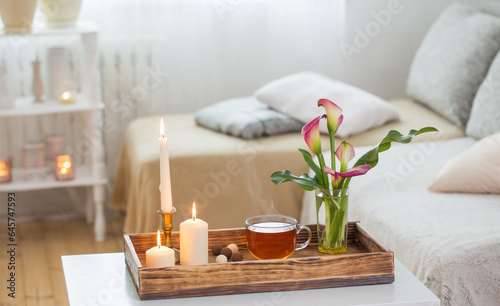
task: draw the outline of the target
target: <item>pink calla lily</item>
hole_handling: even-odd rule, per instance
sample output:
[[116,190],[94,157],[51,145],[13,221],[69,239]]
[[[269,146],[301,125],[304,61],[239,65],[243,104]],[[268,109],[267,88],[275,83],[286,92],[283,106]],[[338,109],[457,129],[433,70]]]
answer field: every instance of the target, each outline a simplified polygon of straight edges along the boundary
[[332,175],[332,185],[337,186],[340,182],[342,178],[348,178],[352,177],[366,174],[371,168],[371,166],[369,165],[362,165],[350,169],[345,172],[337,172],[326,166],[323,167],[323,171],[328,174]]
[[329,168],[330,167],[325,166],[323,169],[324,172],[331,175],[332,177],[332,182],[331,182],[333,186],[338,186],[340,182],[342,179],[339,172],[336,172]]
[[323,169],[324,172],[333,176],[337,174],[341,177],[344,178],[362,175],[367,173],[371,168],[371,166],[369,165],[362,165],[350,169],[343,173],[334,171],[330,168],[328,166],[324,166]]
[[304,139],[309,148],[310,148],[311,152],[317,155],[321,152],[321,144],[319,127],[319,123],[321,119],[326,117],[326,115],[322,115],[322,116],[317,117],[307,124],[302,128],[302,135],[304,135]]
[[327,99],[320,99],[318,102],[318,106],[323,106],[325,109],[326,114],[327,118],[327,124],[329,132],[335,134],[338,128],[341,124],[343,120],[342,109],[343,108],[341,108],[331,101]]
[[343,114],[342,116],[341,114],[338,120],[337,130],[336,128],[335,133],[337,132],[338,128],[342,124],[344,116],[343,118]]
[[371,168],[371,165],[361,165],[347,170],[347,171],[343,173],[339,173],[340,176],[344,178],[352,177],[366,174]]
[[[359,158],[352,168],[348,170],[348,164],[354,157],[355,153],[353,147],[346,142],[342,142],[338,148],[335,144],[335,135],[344,118],[342,114],[342,109],[328,99],[319,99],[318,106],[324,107],[326,114],[314,119],[303,127],[302,134],[312,154],[306,150],[299,149],[305,161],[315,175],[310,177],[307,173],[297,177],[287,170],[274,172],[271,176],[273,183],[278,185],[284,182],[293,181],[306,191],[318,190],[323,194],[316,196],[316,212],[319,232],[320,222],[324,224],[323,232],[318,240],[318,251],[331,254],[336,253],[342,253],[346,251],[347,212],[348,202],[347,191],[352,177],[366,174],[371,168],[376,166],[379,161],[379,154],[389,149],[393,143],[408,143],[416,136],[423,133],[438,131],[432,127],[425,127],[418,130],[412,129],[406,136],[395,130],[389,131],[379,144]],[[321,144],[319,128],[319,121],[326,116],[328,129],[330,156],[331,160],[330,167],[326,166],[325,159],[321,151]],[[320,220],[320,210],[324,206],[324,219]],[[340,167],[336,166],[337,158],[340,162]],[[314,159],[313,154],[317,156],[317,163]],[[339,168],[339,172],[334,171]]]
[[343,141],[336,150],[335,153],[336,156],[341,163],[341,166],[340,171],[342,172],[346,172],[348,164],[355,156],[355,152],[353,146],[348,143],[344,141]]

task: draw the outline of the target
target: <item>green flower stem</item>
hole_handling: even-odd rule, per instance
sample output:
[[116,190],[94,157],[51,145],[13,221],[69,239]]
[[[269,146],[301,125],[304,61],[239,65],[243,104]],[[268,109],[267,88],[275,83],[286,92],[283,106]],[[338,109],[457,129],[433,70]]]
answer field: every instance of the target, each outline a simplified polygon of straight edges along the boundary
[[345,179],[343,183],[344,184],[339,187],[343,188],[348,188],[349,182],[350,184],[351,177],[349,177]]
[[[344,191],[338,191],[331,191],[334,196],[322,194],[318,194],[316,203],[317,205],[317,217],[319,210],[324,201],[325,207],[325,226],[321,236],[320,251],[322,247],[326,253],[341,253],[345,251],[345,246],[346,242],[345,240],[347,216],[348,196]],[[319,219],[317,224],[320,224]]]
[[[335,132],[331,130],[329,130],[330,146],[331,164],[331,169],[334,171],[336,171],[335,158]],[[335,187],[332,179],[332,188],[335,189],[336,187],[336,185]]]
[[347,208],[347,202],[348,202],[346,197],[342,197],[340,200],[340,204],[341,208],[338,214],[337,215],[338,217],[336,222],[338,231],[338,235],[339,239],[336,246],[341,246],[342,244],[342,240],[345,234],[345,230],[347,221],[346,219],[348,206]]
[[318,154],[318,158],[322,175],[323,175],[323,187],[324,185],[326,189],[328,185],[328,177],[326,173],[325,173],[323,169],[325,165],[325,162],[323,154],[320,151]]
[[[342,221],[343,210],[342,199],[332,199],[333,205],[328,205],[329,207],[330,214],[326,216],[326,224],[330,224],[328,230],[325,225],[327,241],[329,245],[336,247],[340,247],[342,243],[344,228]],[[339,205],[340,209],[337,208]]]
[[330,222],[333,218],[332,219],[332,214],[334,214],[334,212],[332,212],[332,204],[331,206],[329,202],[328,204],[325,198],[325,228],[323,234],[324,236],[325,234],[325,241],[327,241],[329,246],[330,244],[331,246],[331,241],[333,237],[332,232],[332,223]]

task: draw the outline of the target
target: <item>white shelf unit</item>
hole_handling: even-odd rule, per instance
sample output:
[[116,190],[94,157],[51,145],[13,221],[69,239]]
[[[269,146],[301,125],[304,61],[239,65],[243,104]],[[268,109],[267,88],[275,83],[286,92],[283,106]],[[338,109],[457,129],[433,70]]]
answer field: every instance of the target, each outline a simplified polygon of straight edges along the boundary
[[13,175],[14,179],[11,183],[5,184],[0,184],[0,192],[8,192],[14,190],[18,192],[23,191],[38,190],[42,190],[55,188],[80,187],[91,186],[97,184],[107,184],[107,179],[96,179],[86,166],[78,166],[74,169],[76,174],[74,180],[66,181],[57,181],[52,173],[46,174],[43,180],[38,179],[27,181],[23,180],[23,169],[13,169]]
[[[49,99],[41,103],[35,103],[33,96],[21,97],[17,98],[13,107],[5,109],[0,109],[0,118],[35,116],[64,113],[78,113],[78,118],[84,121],[85,130],[97,130],[102,132],[103,123],[102,114],[104,107],[100,91],[100,81],[98,68],[97,39],[98,29],[96,25],[90,22],[81,22],[74,27],[57,29],[41,28],[35,28],[29,33],[16,33],[0,31],[0,37],[23,36],[51,36],[56,37],[68,35],[80,35],[82,40],[83,54],[85,64],[81,72],[82,74],[81,93],[74,93],[72,98],[75,102],[71,104],[64,104]],[[106,233],[105,208],[104,207],[106,186],[107,182],[105,170],[104,151],[102,137],[98,139],[92,139],[88,162],[75,168],[75,179],[70,181],[56,181],[53,175],[47,175],[41,180],[23,180],[23,169],[16,168],[12,170],[12,182],[0,184],[0,192],[42,190],[57,188],[80,187],[87,187],[91,195],[87,201],[87,222],[94,222],[95,237],[96,241],[104,241]]]
[[17,98],[13,108],[0,109],[0,117],[30,116],[60,113],[72,113],[86,111],[96,111],[104,109],[104,103],[93,104],[89,102],[85,95],[79,94],[74,94],[72,98],[76,103],[70,104],[62,104],[55,100],[46,100],[41,103],[36,103],[33,96],[21,97]]
[[78,35],[90,33],[91,34],[98,32],[98,27],[94,22],[90,21],[79,21],[75,26],[71,27],[58,28],[56,27],[53,28],[47,27],[43,24],[34,24],[31,29],[0,29],[0,35],[3,36],[56,36],[71,35],[78,34]]

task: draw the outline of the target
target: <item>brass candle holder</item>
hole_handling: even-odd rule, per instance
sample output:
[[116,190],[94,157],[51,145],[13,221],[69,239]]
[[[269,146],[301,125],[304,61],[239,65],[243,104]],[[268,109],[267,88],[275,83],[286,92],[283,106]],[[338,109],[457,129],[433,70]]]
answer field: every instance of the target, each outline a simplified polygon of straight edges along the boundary
[[180,263],[180,254],[179,250],[173,247],[173,244],[171,240],[171,234],[173,227],[173,215],[176,211],[175,207],[172,207],[172,211],[170,212],[164,212],[158,209],[158,213],[163,216],[162,217],[162,228],[164,232],[164,240],[165,246],[166,246],[174,250],[175,254],[175,259],[176,263]]

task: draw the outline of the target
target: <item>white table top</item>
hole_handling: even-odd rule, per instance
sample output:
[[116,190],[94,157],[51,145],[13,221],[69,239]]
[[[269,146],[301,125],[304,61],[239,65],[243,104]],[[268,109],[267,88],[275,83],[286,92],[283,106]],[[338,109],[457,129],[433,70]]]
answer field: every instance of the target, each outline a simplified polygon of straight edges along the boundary
[[315,305],[372,305],[439,306],[440,300],[403,266],[399,261],[395,260],[395,283],[387,284],[320,289],[233,295],[177,299],[172,299],[141,301],[126,268],[123,253],[62,256],[63,267],[70,305],[176,305],[194,306],[198,305],[237,306],[244,305],[255,306],[294,305],[300,306]]

